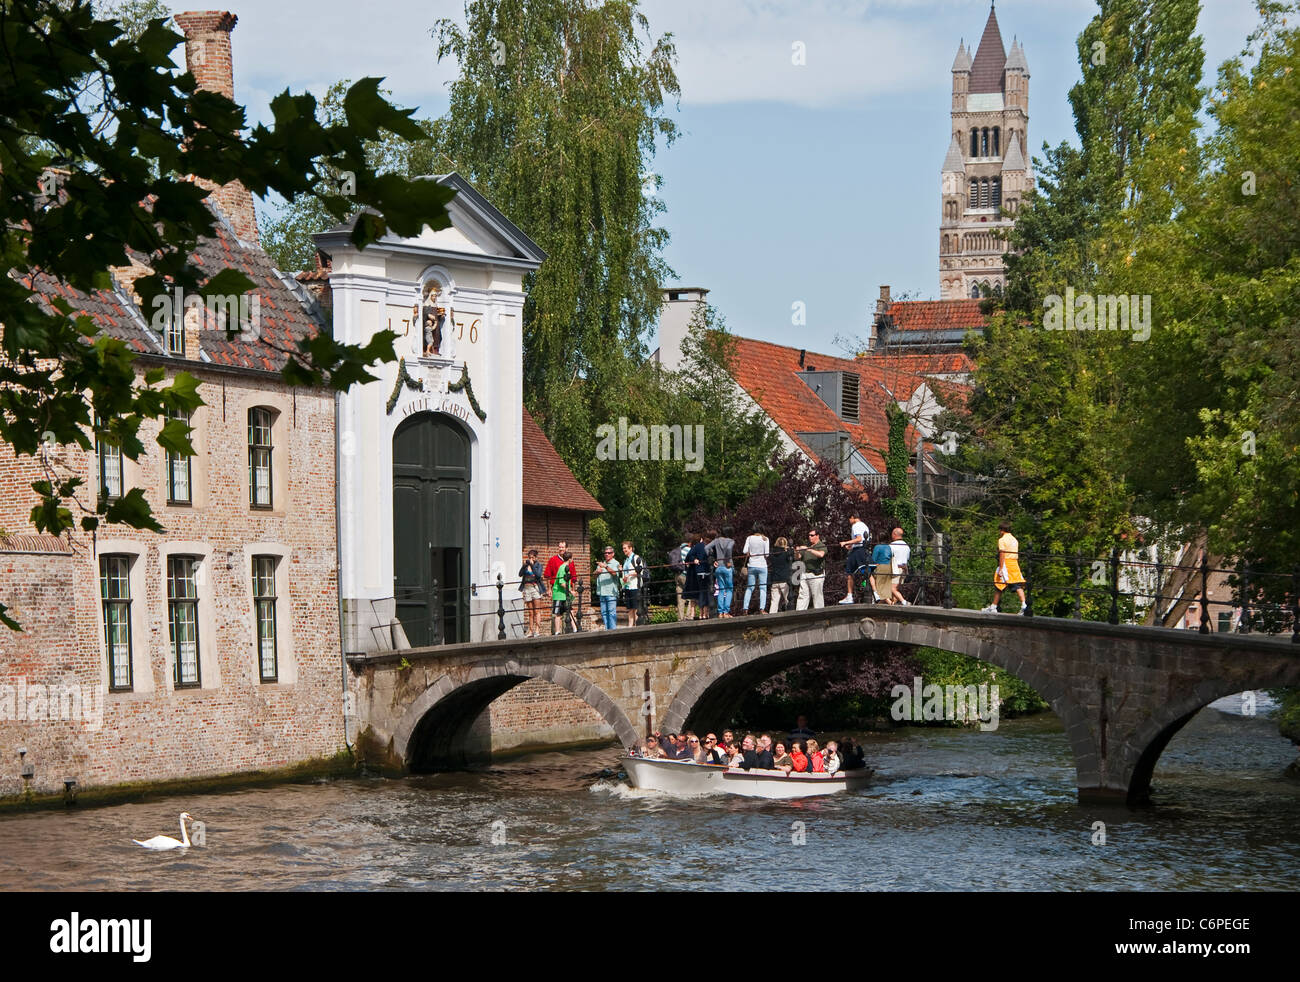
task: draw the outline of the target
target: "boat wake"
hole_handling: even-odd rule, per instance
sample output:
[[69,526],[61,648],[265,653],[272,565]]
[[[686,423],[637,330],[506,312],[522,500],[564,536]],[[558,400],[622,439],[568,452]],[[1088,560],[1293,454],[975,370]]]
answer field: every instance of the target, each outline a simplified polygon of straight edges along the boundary
[[590,793],[606,794],[612,797],[627,800],[662,797],[663,793],[653,789],[644,789],[634,788],[619,780],[600,779],[589,788]]

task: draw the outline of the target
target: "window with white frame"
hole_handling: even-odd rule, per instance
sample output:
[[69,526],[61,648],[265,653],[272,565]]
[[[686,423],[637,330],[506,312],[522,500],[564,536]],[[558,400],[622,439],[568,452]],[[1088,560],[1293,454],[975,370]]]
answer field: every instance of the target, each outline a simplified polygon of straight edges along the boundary
[[[165,457],[168,504],[192,504],[192,480],[191,457],[169,451],[167,451]],[[190,414],[178,411],[168,412],[168,418],[190,424]]]
[[169,556],[167,560],[167,580],[169,641],[172,657],[175,688],[199,687],[201,683],[200,672],[197,574],[201,558],[192,556]]
[[269,409],[258,407],[249,410],[249,421],[248,425],[250,505],[255,508],[273,508],[272,475],[272,432],[274,413]]
[[119,498],[123,495],[123,466],[121,449],[98,439],[96,456],[100,496],[111,500]]
[[132,641],[130,619],[130,598],[129,576],[131,557],[123,555],[102,555],[100,559],[102,617],[108,663],[109,691],[129,691],[133,688],[132,669]]
[[252,574],[260,679],[265,683],[278,681],[277,634],[276,614],[277,608],[276,583],[276,568],[277,558],[273,556],[253,556]]

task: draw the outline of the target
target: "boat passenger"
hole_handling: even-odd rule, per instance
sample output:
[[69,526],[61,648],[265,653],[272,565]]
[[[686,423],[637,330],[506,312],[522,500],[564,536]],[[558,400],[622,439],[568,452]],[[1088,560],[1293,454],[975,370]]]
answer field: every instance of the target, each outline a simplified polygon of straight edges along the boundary
[[687,759],[695,763],[704,763],[708,762],[706,752],[697,735],[690,731],[685,734],[686,742]]
[[734,731],[728,729],[723,731],[721,743],[725,748],[730,748],[736,743]]
[[754,766],[760,769],[773,769],[774,757],[771,750],[772,742],[770,735],[763,734],[758,741],[756,751],[756,762]]
[[707,734],[704,742],[704,746],[707,758],[705,762],[712,764],[722,764],[726,762],[722,749],[719,747],[717,738],[714,733]]
[[841,760],[838,753],[837,744],[833,741],[828,741],[825,752],[822,756],[826,774],[834,774],[841,769]]
[[810,763],[810,771],[814,773],[825,773],[824,756],[816,740],[810,739],[807,743],[807,753]]
[[682,760],[691,760],[693,757],[693,750],[688,741],[693,734],[682,733],[678,736],[677,749],[673,759]]
[[796,726],[790,733],[790,741],[805,741],[816,736],[816,732],[808,727],[807,722],[807,717],[801,714],[797,717]]
[[840,743],[839,749],[843,770],[861,769],[865,766],[865,758],[862,748],[850,737],[846,736]]
[[792,765],[792,771],[795,773],[808,773],[810,766],[810,762],[804,752],[804,746],[799,740],[792,741],[790,754]]
[[775,745],[773,765],[773,769],[783,770],[788,774],[793,768],[793,763],[790,755],[786,750],[784,743],[778,741]]
[[736,768],[740,768],[744,766],[745,760],[743,750],[733,744],[731,749],[732,755],[728,763],[730,767]]
[[646,738],[639,748],[639,756],[650,759],[665,759],[667,756],[658,741],[652,736]]

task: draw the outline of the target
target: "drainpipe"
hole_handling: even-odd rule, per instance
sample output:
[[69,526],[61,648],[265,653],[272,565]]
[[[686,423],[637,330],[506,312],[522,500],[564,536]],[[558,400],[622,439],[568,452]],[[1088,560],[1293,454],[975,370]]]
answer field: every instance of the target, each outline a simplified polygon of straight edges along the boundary
[[339,439],[341,412],[341,400],[344,393],[334,392],[335,476],[335,496],[336,574],[336,595],[338,615],[340,644],[341,676],[340,708],[343,712],[343,733],[345,745],[350,753],[354,750],[348,739],[347,718],[345,710],[348,691],[348,668],[346,660],[346,643],[344,629],[345,623],[342,590],[341,565],[341,526],[342,522],[340,489],[341,467]]

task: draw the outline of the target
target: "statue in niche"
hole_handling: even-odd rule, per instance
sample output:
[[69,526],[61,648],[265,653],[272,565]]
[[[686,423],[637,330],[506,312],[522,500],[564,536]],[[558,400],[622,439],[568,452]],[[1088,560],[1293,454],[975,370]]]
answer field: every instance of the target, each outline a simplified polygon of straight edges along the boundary
[[434,357],[441,356],[444,338],[443,330],[450,320],[451,312],[447,306],[440,305],[441,287],[433,280],[425,285],[421,302],[414,307],[412,314],[413,323],[419,324],[422,340],[422,357]]

